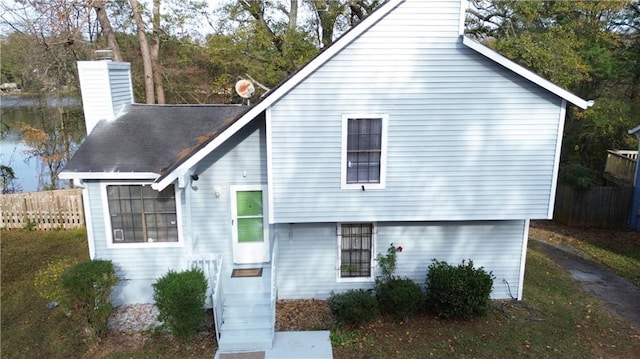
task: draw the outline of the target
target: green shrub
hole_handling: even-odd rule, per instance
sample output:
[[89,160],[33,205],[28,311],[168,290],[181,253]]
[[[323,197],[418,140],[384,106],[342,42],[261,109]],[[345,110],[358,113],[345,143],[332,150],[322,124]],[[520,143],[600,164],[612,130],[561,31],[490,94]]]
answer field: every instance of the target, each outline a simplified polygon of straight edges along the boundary
[[65,305],[70,311],[72,316],[80,320],[83,324],[87,325],[91,336],[94,339],[105,333],[107,328],[107,321],[112,312],[113,308],[110,300],[110,296],[112,289],[119,281],[114,268],[112,262],[107,260],[92,260],[74,265],[63,272],[61,279],[62,284],[65,294]]
[[395,271],[397,263],[397,253],[402,252],[403,248],[400,246],[396,247],[392,242],[387,249],[387,254],[383,255],[379,253],[376,259],[381,270],[382,274],[377,280],[384,281],[391,280]]
[[198,327],[204,323],[205,315],[205,311],[204,307],[206,296],[207,282],[204,273],[201,269],[195,268],[189,270],[178,272],[171,270],[157,280],[153,285],[154,295],[154,299],[159,310],[158,320],[164,323],[167,328],[177,337],[183,339],[187,339],[193,337],[197,332]]
[[583,190],[587,190],[593,186],[600,184],[600,174],[589,168],[577,163],[571,163],[562,165],[559,172],[559,179],[560,183],[568,185],[576,189]]
[[357,325],[376,319],[379,313],[377,300],[370,292],[362,289],[356,290],[352,289],[340,294],[332,293],[327,302],[337,322],[349,325]]
[[391,314],[398,319],[403,319],[413,314],[417,313],[424,304],[424,297],[422,289],[419,285],[408,278],[399,278],[395,277],[388,280],[376,282],[376,296],[379,302],[381,311]]
[[466,319],[472,316],[481,316],[486,315],[489,306],[490,296],[494,278],[492,272],[486,272],[483,267],[475,268],[471,259],[466,264],[463,259],[462,264],[455,266],[434,259],[432,264],[428,267],[426,283],[427,290],[426,294],[427,304],[440,316],[446,318]]

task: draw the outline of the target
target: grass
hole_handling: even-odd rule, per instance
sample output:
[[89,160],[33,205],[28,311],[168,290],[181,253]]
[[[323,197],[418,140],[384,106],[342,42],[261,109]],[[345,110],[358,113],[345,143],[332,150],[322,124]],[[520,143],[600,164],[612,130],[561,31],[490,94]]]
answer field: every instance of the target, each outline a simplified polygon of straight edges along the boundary
[[88,251],[85,231],[53,231],[47,232],[22,230],[18,231],[1,230],[0,234],[1,266],[1,315],[0,358],[180,358],[205,358],[210,359],[215,349],[215,340],[212,332],[192,341],[182,342],[162,333],[148,333],[144,335],[110,334],[98,343],[87,343],[81,329],[58,308],[51,310],[47,309],[47,300],[40,297],[34,285],[35,274],[39,270],[47,267],[49,263],[62,258],[72,258],[78,261],[88,260]]
[[576,228],[560,226],[551,222],[533,222],[530,233],[533,237],[549,241],[553,243],[571,246],[629,281],[640,288],[640,233],[627,230],[607,230],[591,228]]
[[[488,316],[467,321],[449,321],[424,313],[403,321],[382,317],[371,323],[356,329],[332,328],[331,334],[335,359],[366,358],[465,358],[545,357],[580,358],[600,357],[635,358],[640,350],[640,337],[629,325],[610,315],[599,301],[583,293],[564,272],[540,252],[530,248],[527,261],[524,298],[526,303],[537,310],[535,320],[515,321],[507,318],[498,306],[491,310]],[[28,358],[35,357],[58,358],[210,358],[215,349],[215,339],[211,332],[192,341],[182,342],[161,333],[129,334],[110,334],[95,345],[86,343],[80,330],[58,309],[50,310],[46,308],[47,301],[38,295],[33,284],[35,273],[52,261],[69,256],[81,260],[88,259],[85,232],[54,231],[50,232],[24,231],[1,231],[2,306],[1,335],[1,358]],[[620,251],[606,249],[606,245],[595,246],[604,252],[603,257],[620,255]],[[508,312],[522,318],[529,313],[520,308],[508,307]]]
[[29,231],[0,231],[1,240],[1,320],[1,358],[46,358],[81,357],[88,347],[82,340],[83,336],[61,310],[49,310],[46,306],[48,301],[38,295],[34,283],[35,273],[56,259],[68,257],[83,260],[89,259],[85,231],[53,231],[49,232]]
[[[497,305],[493,307],[488,316],[466,321],[447,321],[426,313],[401,322],[388,318],[383,318],[357,329],[337,328],[331,332],[335,358],[463,358],[467,357],[494,358],[521,357],[550,358],[585,358],[602,357],[635,358],[640,350],[640,337],[629,325],[610,315],[597,300],[583,293],[565,273],[540,252],[529,250],[526,272],[524,300],[531,307],[540,311],[532,320],[516,321],[508,319]],[[529,313],[517,308],[512,308],[509,312],[521,318],[529,317]]]

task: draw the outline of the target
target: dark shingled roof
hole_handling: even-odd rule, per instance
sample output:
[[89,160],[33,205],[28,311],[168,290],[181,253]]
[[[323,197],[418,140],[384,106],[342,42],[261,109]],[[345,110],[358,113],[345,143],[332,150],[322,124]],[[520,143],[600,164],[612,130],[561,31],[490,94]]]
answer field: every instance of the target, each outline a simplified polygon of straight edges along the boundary
[[190,155],[211,141],[226,129],[243,113],[250,107],[235,105],[150,105],[132,104],[114,121],[100,121],[93,130],[85,139],[63,172],[96,172],[100,173],[127,172],[151,172],[163,175],[165,171],[178,165]]

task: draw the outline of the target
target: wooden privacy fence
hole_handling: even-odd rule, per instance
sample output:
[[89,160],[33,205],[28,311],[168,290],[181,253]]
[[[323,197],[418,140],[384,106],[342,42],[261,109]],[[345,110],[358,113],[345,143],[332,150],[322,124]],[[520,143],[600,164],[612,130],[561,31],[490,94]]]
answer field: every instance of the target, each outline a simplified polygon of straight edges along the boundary
[[20,229],[29,227],[40,230],[69,229],[84,227],[85,223],[81,189],[59,190],[0,195],[0,227],[7,229]]
[[584,226],[608,228],[621,227],[626,227],[630,212],[633,194],[633,187],[597,186],[591,188],[587,190],[578,190],[566,185],[559,185],[557,190],[554,214],[554,220],[566,225],[573,226]]

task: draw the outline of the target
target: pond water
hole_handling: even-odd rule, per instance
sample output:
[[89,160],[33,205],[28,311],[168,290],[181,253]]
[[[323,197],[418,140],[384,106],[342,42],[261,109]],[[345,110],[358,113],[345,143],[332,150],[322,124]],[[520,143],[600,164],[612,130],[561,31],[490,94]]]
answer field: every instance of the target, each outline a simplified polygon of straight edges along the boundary
[[[49,174],[44,163],[40,158],[29,155],[28,151],[32,149],[23,140],[20,127],[25,124],[44,130],[54,117],[58,100],[54,98],[39,98],[20,96],[0,96],[0,164],[13,168],[16,178],[13,182],[13,187],[19,192],[28,192],[41,190],[50,186]],[[84,135],[84,127],[81,108],[79,99],[67,97],[61,100],[70,119],[73,143],[72,147],[76,147]],[[59,188],[64,188],[64,183],[59,183]]]

